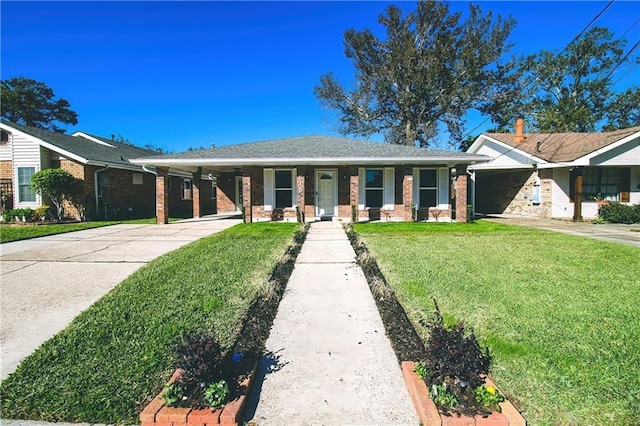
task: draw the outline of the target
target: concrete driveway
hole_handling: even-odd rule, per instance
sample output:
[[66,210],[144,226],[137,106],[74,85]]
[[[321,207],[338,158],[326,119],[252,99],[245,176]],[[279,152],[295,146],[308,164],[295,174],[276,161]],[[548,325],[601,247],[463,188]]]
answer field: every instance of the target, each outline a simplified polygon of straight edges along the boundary
[[0,255],[0,379],[4,379],[16,368],[20,361],[56,333],[66,327],[72,319],[132,273],[150,261],[161,255],[193,241],[220,231],[241,222],[239,219],[223,219],[210,217],[196,220],[187,220],[164,225],[118,225],[1,244]]
[[523,217],[505,214],[503,215],[493,215],[483,219],[499,223],[534,227],[568,234],[588,237],[611,242],[615,242],[640,247],[640,224],[631,225],[619,224],[594,224],[590,222],[576,222],[565,220],[538,218]]

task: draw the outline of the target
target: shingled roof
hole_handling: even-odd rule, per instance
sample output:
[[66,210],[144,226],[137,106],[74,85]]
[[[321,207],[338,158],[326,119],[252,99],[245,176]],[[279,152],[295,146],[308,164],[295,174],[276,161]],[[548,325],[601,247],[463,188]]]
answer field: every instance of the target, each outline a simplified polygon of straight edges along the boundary
[[549,162],[567,162],[575,160],[623,139],[640,131],[640,126],[600,133],[524,133],[525,141],[519,143],[515,141],[515,134],[509,133],[485,133],[486,136]]
[[471,163],[491,160],[487,156],[459,152],[421,148],[335,137],[313,135],[306,136],[246,143],[158,156],[151,158],[139,158],[132,161],[138,164],[187,164],[220,165],[235,163],[241,165],[294,162],[297,164],[344,163],[356,164],[369,162],[376,163],[387,161],[424,162],[448,162]]
[[91,135],[90,136],[100,140],[102,144],[81,136],[72,136],[61,133],[53,132],[43,129],[30,126],[22,125],[5,120],[1,120],[2,123],[16,130],[34,137],[63,151],[84,159],[87,163],[136,166],[129,162],[129,159],[139,157],[157,155],[155,151]]

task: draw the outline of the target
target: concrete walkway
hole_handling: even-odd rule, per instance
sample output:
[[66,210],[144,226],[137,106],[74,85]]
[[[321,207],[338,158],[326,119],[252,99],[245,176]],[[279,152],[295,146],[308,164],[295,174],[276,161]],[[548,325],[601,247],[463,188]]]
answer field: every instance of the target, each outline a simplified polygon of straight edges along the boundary
[[266,345],[269,355],[261,360],[260,368],[263,378],[259,377],[249,398],[246,419],[259,426],[276,425],[373,425],[417,425],[419,421],[403,381],[402,374],[362,271],[355,261],[355,254],[340,224],[331,222],[313,223],[297,260]]
[[204,218],[199,220],[181,221],[162,226],[152,225],[117,225],[0,244],[0,379],[4,378],[16,368],[19,362],[56,333],[66,327],[72,319],[136,270],[157,257],[195,240],[220,231],[241,222],[237,219],[219,220],[215,218]]
[[527,226],[559,232],[567,234],[588,237],[604,241],[621,243],[637,247],[640,247],[640,224],[631,225],[619,224],[594,224],[590,222],[575,222],[567,220],[528,217],[524,217],[513,215],[503,214],[501,215],[493,215],[484,219],[485,220],[505,224]]

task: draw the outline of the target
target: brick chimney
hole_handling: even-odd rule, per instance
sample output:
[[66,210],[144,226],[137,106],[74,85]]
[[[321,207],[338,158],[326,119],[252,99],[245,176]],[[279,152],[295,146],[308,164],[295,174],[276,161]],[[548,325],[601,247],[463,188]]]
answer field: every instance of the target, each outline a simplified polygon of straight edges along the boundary
[[524,119],[519,117],[516,121],[516,131],[514,139],[515,144],[516,143],[521,143],[525,141],[524,130]]

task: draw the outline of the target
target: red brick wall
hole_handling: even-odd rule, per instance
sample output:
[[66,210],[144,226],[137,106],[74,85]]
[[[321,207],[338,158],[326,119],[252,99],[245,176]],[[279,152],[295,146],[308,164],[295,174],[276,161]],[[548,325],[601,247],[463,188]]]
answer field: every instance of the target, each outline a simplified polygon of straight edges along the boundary
[[217,211],[220,213],[236,212],[235,199],[235,181],[236,173],[222,173],[218,176],[217,189]]

